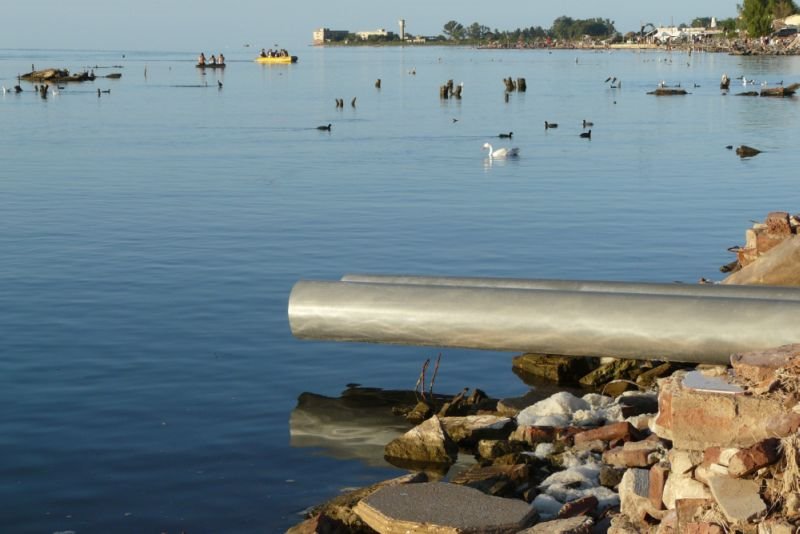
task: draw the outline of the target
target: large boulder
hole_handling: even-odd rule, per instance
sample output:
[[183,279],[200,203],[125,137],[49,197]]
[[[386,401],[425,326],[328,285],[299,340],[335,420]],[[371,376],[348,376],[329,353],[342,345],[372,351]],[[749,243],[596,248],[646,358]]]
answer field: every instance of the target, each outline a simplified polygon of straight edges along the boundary
[[439,418],[434,416],[387,444],[384,451],[386,459],[394,464],[406,464],[410,462],[420,464],[435,464],[448,466],[455,462],[458,452],[458,447],[446,432]]
[[762,285],[795,286],[800,285],[800,235],[791,235],[786,237],[782,236],[780,242],[753,262],[727,277],[722,282],[723,284],[738,285]]

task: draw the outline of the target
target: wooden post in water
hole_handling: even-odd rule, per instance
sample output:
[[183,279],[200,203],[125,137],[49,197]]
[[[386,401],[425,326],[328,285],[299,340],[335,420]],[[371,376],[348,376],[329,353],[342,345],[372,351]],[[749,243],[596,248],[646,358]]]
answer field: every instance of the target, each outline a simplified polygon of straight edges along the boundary
[[375,83],[375,87],[379,89],[381,88],[381,78],[377,79]]
[[441,85],[439,93],[440,99],[448,99],[449,93],[448,86],[446,85]]
[[523,92],[527,91],[526,90],[526,82],[525,78],[518,78],[517,81],[517,87],[518,91]]

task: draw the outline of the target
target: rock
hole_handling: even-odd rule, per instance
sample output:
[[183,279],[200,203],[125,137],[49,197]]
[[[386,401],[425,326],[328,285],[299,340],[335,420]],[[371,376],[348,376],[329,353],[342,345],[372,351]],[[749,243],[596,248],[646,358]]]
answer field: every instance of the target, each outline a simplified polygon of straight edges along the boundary
[[598,499],[592,495],[591,495],[565,503],[558,512],[558,519],[572,518],[578,516],[585,516],[595,511],[599,503]]
[[800,343],[787,345],[771,349],[733,354],[731,358],[731,364],[737,377],[754,384],[769,382],[775,379],[775,372],[780,368],[785,366],[795,359],[800,357]]
[[607,464],[619,467],[647,467],[657,463],[660,459],[658,454],[653,454],[660,451],[661,446],[658,442],[650,441],[642,441],[638,442],[629,442],[605,452],[603,455],[603,462]]
[[442,417],[440,420],[447,435],[460,446],[467,446],[476,444],[481,439],[506,439],[514,428],[514,421],[510,418],[491,415],[474,415],[459,417]]
[[520,531],[520,534],[590,534],[594,525],[594,521],[589,517],[583,516],[573,517],[574,518],[552,520],[540,523],[530,528]]
[[746,158],[753,157],[759,154],[761,151],[757,149],[744,145],[742,145],[736,148],[736,154],[742,158]]
[[612,518],[610,527],[607,531],[607,534],[642,534],[642,530],[639,524],[636,524],[624,514],[620,514]]
[[642,372],[641,365],[643,363],[635,360],[618,359],[603,364],[591,372],[584,376],[579,380],[580,384],[589,387],[599,387],[613,380],[620,379],[634,379]]
[[[296,526],[299,530],[293,532],[293,534],[305,534],[306,530],[301,529],[316,528],[318,524],[323,528],[332,528],[339,525],[343,525],[342,534],[347,533],[365,534],[371,531],[359,518],[353,510],[360,500],[383,487],[427,482],[427,476],[422,473],[416,473],[384,481],[362,488],[339,495],[327,502],[312,509],[310,513],[313,517],[309,520]],[[331,530],[319,530],[319,532],[327,532],[336,533],[340,532],[335,529]]]
[[702,518],[707,510],[711,508],[714,500],[708,499],[689,499],[679,499],[675,502],[676,524],[676,528],[678,533],[686,532],[692,524],[697,524]]
[[496,440],[482,440],[478,442],[477,449],[477,453],[481,458],[490,459],[498,458],[509,454],[521,452],[524,450],[523,443],[520,441]]
[[649,500],[649,471],[644,469],[637,469],[633,468],[626,471],[619,485],[620,507],[621,513],[625,515],[636,523],[640,523],[644,521],[652,509]]
[[590,358],[528,353],[513,357],[512,364],[514,372],[520,375],[524,380],[526,376],[531,376],[544,379],[561,384],[576,383],[578,378],[588,373],[597,366],[597,358]]
[[495,465],[483,467],[475,465],[453,478],[451,483],[471,487],[490,495],[505,497],[511,497],[531,479],[531,471],[528,465]]
[[401,436],[391,441],[385,448],[385,456],[388,461],[395,459],[431,464],[439,464],[450,465],[455,461],[458,451],[458,447],[446,433],[438,417],[434,416]]
[[658,410],[658,398],[657,394],[645,393],[626,393],[617,398],[617,402],[621,409],[621,413],[622,417],[628,418],[633,416],[645,414],[655,414]]
[[704,521],[702,522],[692,522],[686,524],[683,531],[687,534],[725,534],[725,530],[721,526],[711,522]]
[[800,415],[783,406],[777,399],[755,396],[710,393],[682,387],[682,373],[678,372],[670,378],[660,380],[659,413],[654,424],[654,430],[658,436],[672,441],[675,448],[701,451],[713,446],[749,447],[766,438],[790,435],[800,427]]
[[527,443],[531,445],[535,445],[541,443],[550,443],[555,440],[556,434],[556,429],[552,427],[524,426],[520,426],[511,434],[510,439]]
[[[657,378],[662,378],[671,374],[676,370],[680,369],[683,365],[673,362],[666,362],[646,371],[645,371],[636,378],[636,383],[641,386],[648,387],[653,386]],[[643,413],[651,413],[649,412],[640,412]]]
[[796,528],[790,523],[777,519],[768,519],[758,524],[758,534],[796,534]]
[[788,212],[778,211],[768,213],[765,222],[767,227],[767,231],[772,234],[784,235],[788,235],[792,234],[792,228],[790,222],[790,216]]
[[537,518],[536,512],[525,501],[488,496],[475,489],[449,483],[424,483],[397,487],[388,487],[381,489],[359,502],[355,510],[361,519],[373,529],[383,534],[404,534],[409,531],[417,533],[454,534],[465,532],[475,533],[510,534],[515,533],[531,525]]
[[746,449],[742,449],[732,456],[728,463],[728,470],[729,474],[735,477],[744,477],[762,468],[775,462],[779,457],[779,450],[780,440],[771,438],[760,442]]
[[722,281],[723,284],[746,285],[765,285],[796,286],[800,285],[800,236],[792,235],[782,241],[776,246],[760,257],[754,262],[745,266],[739,271],[730,275]]
[[619,484],[626,470],[610,467],[612,466],[604,466],[600,468],[599,477],[599,483],[603,486],[614,490]]
[[755,481],[718,476],[720,477],[712,477],[709,481],[710,490],[720,509],[729,522],[747,522],[765,513],[767,509],[759,493],[759,484]]
[[349,526],[345,525],[342,521],[332,519],[325,514],[317,514],[313,517],[305,521],[288,529],[285,534],[350,534],[354,532],[367,534],[371,529],[362,523],[363,529],[357,525]]
[[711,499],[711,494],[705,485],[691,478],[686,477],[670,476],[667,480],[664,488],[662,500],[667,509],[674,509],[677,500],[684,499]]

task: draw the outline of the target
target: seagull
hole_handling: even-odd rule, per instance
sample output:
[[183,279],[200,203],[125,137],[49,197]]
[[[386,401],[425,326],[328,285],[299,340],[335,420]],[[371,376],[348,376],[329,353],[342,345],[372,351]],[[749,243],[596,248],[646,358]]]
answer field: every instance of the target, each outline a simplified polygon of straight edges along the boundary
[[517,157],[519,154],[519,148],[515,147],[511,148],[501,148],[494,150],[491,144],[487,142],[483,144],[483,149],[488,149],[489,153],[489,158],[492,159],[496,158],[500,159],[510,157]]
[[3,84],[2,89],[2,93],[5,94],[9,91],[8,90]]
[[591,139],[591,134],[592,130],[591,129],[586,132],[579,133],[581,138],[586,138]]
[[501,133],[497,136],[500,138],[508,138],[508,139],[512,138],[513,134],[513,132],[509,132],[510,133]]
[[547,121],[544,122],[545,126],[545,129],[557,128],[559,124],[555,123],[550,123]]
[[588,121],[584,119],[583,122],[583,128],[589,128],[593,126],[593,122]]
[[455,123],[459,121],[459,119],[457,118],[452,118],[452,122]]
[[317,129],[321,131],[331,131],[331,125],[330,123],[326,126],[318,126]]

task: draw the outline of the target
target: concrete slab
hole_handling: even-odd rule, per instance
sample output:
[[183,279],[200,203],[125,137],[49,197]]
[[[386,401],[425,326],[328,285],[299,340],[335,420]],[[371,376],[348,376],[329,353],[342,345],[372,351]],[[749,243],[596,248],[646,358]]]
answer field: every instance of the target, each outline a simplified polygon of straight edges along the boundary
[[419,534],[429,533],[444,534],[474,533],[513,534],[533,524],[537,518],[537,513],[531,506],[522,500],[493,497],[471,488],[447,483],[424,483],[383,488],[364,499],[356,506],[355,511],[364,522],[381,534],[404,534],[409,531]]
[[766,512],[766,506],[759,494],[759,485],[756,481],[720,476],[709,478],[709,487],[713,496],[726,518],[732,522],[747,522]]

